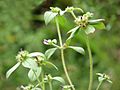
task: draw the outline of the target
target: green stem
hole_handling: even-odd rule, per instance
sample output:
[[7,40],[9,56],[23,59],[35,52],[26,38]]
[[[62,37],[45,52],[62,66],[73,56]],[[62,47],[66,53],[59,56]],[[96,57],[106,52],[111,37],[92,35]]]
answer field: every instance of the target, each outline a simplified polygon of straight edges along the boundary
[[42,90],[45,90],[45,86],[44,79],[44,72],[42,72]]
[[90,70],[90,77],[88,90],[92,90],[93,77],[93,63],[91,51],[89,41],[88,35],[87,38],[86,42],[88,51],[89,57]]
[[52,84],[50,80],[49,84],[50,90],[52,90]]
[[61,50],[60,48],[61,54],[61,56],[63,68],[68,81],[73,90],[75,90],[75,89],[72,83],[67,70],[64,57],[64,51],[62,41],[61,34],[58,21],[57,22],[57,17],[56,20],[56,25],[59,39]]
[[103,81],[101,81],[98,85],[96,89],[96,90],[100,90],[99,89]]
[[76,21],[77,18],[73,11],[70,12]]

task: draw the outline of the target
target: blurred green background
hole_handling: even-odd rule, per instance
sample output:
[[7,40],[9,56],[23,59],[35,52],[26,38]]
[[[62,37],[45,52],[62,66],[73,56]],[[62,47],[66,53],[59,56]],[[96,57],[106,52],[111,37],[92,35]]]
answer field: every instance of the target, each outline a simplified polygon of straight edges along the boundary
[[[104,83],[102,86],[100,90],[120,90],[120,0],[0,0],[0,90],[16,90],[17,87],[21,85],[26,85],[29,83],[29,79],[27,77],[27,72],[29,72],[22,67],[21,67],[14,73],[12,75],[9,79],[6,79],[5,76],[6,71],[16,63],[15,57],[17,53],[21,48],[29,51],[30,52],[37,51],[44,52],[51,46],[47,46],[43,45],[43,39],[48,39],[48,38],[52,39],[54,38],[58,39],[57,37],[55,24],[54,22],[50,23],[47,27],[44,23],[43,16],[44,12],[49,9],[50,6],[56,6],[61,8],[62,9],[66,8],[68,6],[80,7],[85,11],[89,11],[94,13],[96,19],[97,18],[103,18],[107,21],[105,21],[106,29],[104,30],[98,30],[93,34],[88,37],[90,37],[90,41],[92,52],[94,63],[94,83],[93,90],[95,90],[96,86],[98,83],[97,77],[95,74],[98,72],[105,73],[111,76],[113,83],[114,84]],[[69,73],[76,88],[76,90],[87,90],[89,79],[89,64],[88,55],[85,43],[85,38],[82,32],[78,32],[71,44],[81,46],[85,48],[86,54],[83,56],[74,51],[69,49],[65,51],[66,61]],[[60,54],[58,50],[52,57],[50,61],[54,63],[61,70],[57,71],[56,72],[53,68],[49,67],[46,69],[47,73],[51,73],[54,77],[54,75],[59,75],[65,77],[61,63],[60,58]],[[63,36],[63,40],[65,40],[67,36],[63,33],[65,33],[69,30],[74,27],[73,18],[68,14],[65,15],[66,18],[62,17],[58,19],[62,22],[60,24]],[[60,88],[55,86],[58,86],[58,83],[54,83],[54,90],[60,90]],[[81,14],[76,12],[76,16],[77,15]]]

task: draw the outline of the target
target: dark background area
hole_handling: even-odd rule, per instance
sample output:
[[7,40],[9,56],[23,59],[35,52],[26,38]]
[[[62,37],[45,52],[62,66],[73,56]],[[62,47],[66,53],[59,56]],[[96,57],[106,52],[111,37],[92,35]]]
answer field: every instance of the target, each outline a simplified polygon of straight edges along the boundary
[[[5,78],[6,71],[16,63],[15,57],[17,53],[21,48],[31,52],[35,51],[46,52],[44,51],[51,47],[43,45],[43,39],[48,39],[48,38],[52,39],[54,38],[58,39],[57,37],[55,23],[53,22],[47,26],[46,27],[43,19],[43,15],[46,10],[49,10],[50,5],[51,6],[56,6],[61,8],[62,9],[66,8],[68,6],[80,7],[81,8],[86,12],[88,11],[93,12],[95,17],[93,18],[104,18],[105,20],[106,29],[104,30],[98,30],[93,34],[89,36],[90,38],[90,43],[92,51],[94,63],[94,90],[95,90],[96,86],[97,86],[98,82],[96,74],[98,72],[105,73],[111,76],[113,83],[114,84],[110,84],[106,82],[103,84],[100,90],[120,90],[120,0],[0,0],[0,90],[15,90],[18,86],[22,85],[26,85],[29,83],[29,79],[27,77],[27,72],[29,72],[22,67],[21,67],[8,79]],[[82,32],[78,32],[71,44],[74,45],[83,46],[81,47],[85,48],[86,54],[83,56],[72,50],[67,49],[65,52],[65,56],[68,69],[71,78],[76,88],[76,90],[87,90],[89,79],[89,64],[88,55],[85,43],[85,36],[80,33]],[[60,59],[60,54],[58,50],[52,57],[50,61],[54,63],[61,70],[56,71],[51,67],[45,70],[50,74],[55,75],[59,75],[65,77]],[[74,27],[73,18],[68,14],[66,14],[65,17],[60,18],[61,23],[60,24],[63,36],[63,40],[67,39],[65,33],[69,30]],[[57,88],[58,84],[54,83],[54,90],[60,90]],[[77,15],[81,14],[76,12],[76,16]]]

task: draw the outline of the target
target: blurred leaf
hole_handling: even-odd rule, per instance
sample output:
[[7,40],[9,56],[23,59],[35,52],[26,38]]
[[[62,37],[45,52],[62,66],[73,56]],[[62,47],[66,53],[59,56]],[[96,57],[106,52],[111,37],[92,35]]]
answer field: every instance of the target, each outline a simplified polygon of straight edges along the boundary
[[35,4],[38,5],[42,4],[45,0],[34,0]]
[[97,23],[104,21],[106,20],[103,19],[98,19],[94,20],[89,20],[88,22],[92,24]]
[[91,25],[93,26],[97,29],[102,30],[100,29],[105,29],[105,26],[103,22],[101,22]]
[[19,61],[18,63],[14,65],[11,69],[8,70],[6,74],[6,78],[10,78],[8,77],[19,67],[21,63]]
[[46,55],[47,60],[52,56],[57,49],[58,48],[50,48],[52,49],[48,49],[45,53],[45,57]]
[[59,13],[54,13],[51,11],[46,11],[44,15],[45,24],[47,25],[53,18],[54,20],[54,17]]
[[76,26],[76,27],[68,31],[67,34],[74,32],[74,31],[79,30],[77,29],[81,26]]
[[52,66],[57,70],[58,70],[57,66],[52,63],[48,61],[44,61],[45,64],[47,65],[51,65]]
[[63,78],[61,77],[54,77],[51,79],[61,82],[63,84],[65,84],[65,82]]
[[87,34],[94,33],[95,29],[92,25],[88,25],[85,29],[85,33]]
[[70,33],[71,33],[67,40],[66,39],[66,43],[68,46],[71,40],[72,39],[79,28],[79,26],[78,26],[74,28],[67,32]]
[[29,56],[30,57],[34,57],[39,56],[44,57],[44,54],[40,52],[32,52],[34,53],[30,53]]
[[98,77],[99,82],[103,81],[105,78],[102,77]]
[[27,59],[23,62],[22,61],[22,65],[26,68],[28,68],[33,69],[38,67],[37,63],[36,62],[34,59],[29,58]]
[[38,76],[39,77],[42,70],[41,67],[38,67],[34,69],[30,69],[29,73],[28,71],[28,76],[31,81],[33,81],[37,80]]
[[85,52],[83,48],[81,47],[72,46],[68,46],[68,48],[70,48],[78,52],[78,53],[85,54]]

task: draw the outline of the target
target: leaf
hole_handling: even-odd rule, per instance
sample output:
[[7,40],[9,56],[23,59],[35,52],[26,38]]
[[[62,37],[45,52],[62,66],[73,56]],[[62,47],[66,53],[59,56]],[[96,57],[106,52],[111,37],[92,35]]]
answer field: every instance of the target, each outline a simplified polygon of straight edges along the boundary
[[85,33],[87,34],[94,33],[95,29],[92,25],[88,25],[85,29]]
[[22,61],[22,65],[26,68],[34,69],[34,68],[38,67],[38,66],[35,60],[30,58],[28,59],[26,59],[23,63]]
[[97,73],[95,74],[101,77],[103,77],[103,74],[99,73]]
[[67,32],[70,33],[71,33],[67,40],[66,39],[66,43],[68,46],[71,40],[74,36],[76,32],[79,28],[79,26],[78,26],[74,28]]
[[102,77],[98,77],[99,82],[103,81],[105,78]]
[[104,21],[106,20],[103,19],[98,19],[94,20],[89,20],[88,22],[92,24],[97,23]]
[[54,13],[51,11],[46,11],[44,15],[45,24],[47,25],[58,13]]
[[37,80],[38,76],[39,77],[42,70],[41,67],[37,67],[36,69],[30,69],[29,73],[28,71],[28,76],[31,81],[33,81]]
[[46,55],[47,60],[53,55],[57,48],[50,48],[52,49],[48,49],[45,53],[45,57]]
[[64,13],[67,11],[64,11],[60,10],[60,14],[61,16],[65,14]]
[[37,88],[33,88],[30,90],[41,90],[43,89],[39,88],[35,87]]
[[77,10],[82,12],[83,13],[85,12],[80,8],[74,8],[74,10]]
[[57,66],[50,62],[46,61],[43,62],[46,64],[48,64],[52,66],[57,70],[58,70]]
[[78,52],[78,53],[85,54],[85,52],[83,48],[81,47],[72,46],[68,46],[68,48],[70,48]]
[[102,30],[100,29],[105,29],[105,26],[103,22],[100,22],[92,25],[97,29]]
[[67,34],[77,30],[80,26],[78,26],[68,31]]
[[32,52],[34,53],[30,53],[29,56],[29,57],[33,57],[40,56],[44,57],[44,54],[40,52]]
[[19,67],[21,63],[19,61],[18,63],[14,65],[11,69],[8,70],[6,74],[6,78],[10,78],[8,77]]
[[112,81],[110,80],[106,80],[110,83],[112,83]]
[[40,5],[46,0],[35,0],[35,2],[36,6]]
[[63,84],[65,84],[65,82],[63,78],[61,77],[54,77],[51,79],[61,82]]

